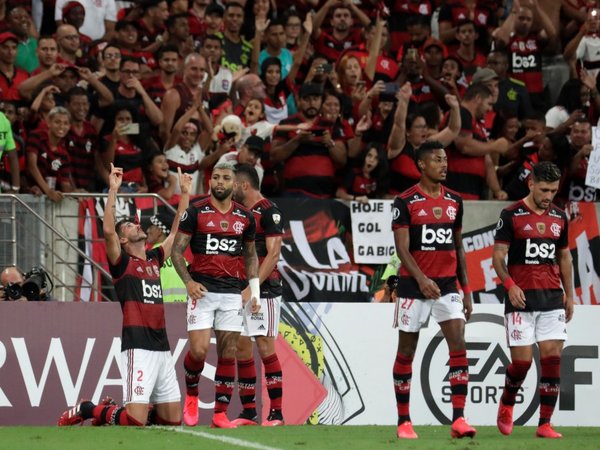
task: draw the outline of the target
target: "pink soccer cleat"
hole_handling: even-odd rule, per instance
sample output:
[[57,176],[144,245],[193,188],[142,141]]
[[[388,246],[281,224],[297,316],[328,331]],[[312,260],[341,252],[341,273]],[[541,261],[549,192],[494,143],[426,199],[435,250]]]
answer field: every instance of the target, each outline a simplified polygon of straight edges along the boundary
[[258,419],[255,413],[244,410],[240,413],[239,417],[230,422],[237,427],[242,426],[258,426]]
[[397,427],[397,437],[400,439],[416,439],[419,437],[418,436],[414,430],[411,422],[409,421],[405,421]]
[[513,430],[513,410],[514,406],[504,405],[500,399],[498,412],[497,417],[497,426],[500,432],[504,435],[510,435]]
[[536,436],[541,438],[558,439],[563,437],[562,434],[555,431],[550,423],[545,423],[537,427],[536,434]]
[[285,425],[281,410],[271,409],[270,413],[266,420],[262,423],[262,426],[272,427],[275,426],[281,426]]
[[211,428],[237,428],[237,426],[230,421],[227,416],[225,412],[214,413],[211,424]]
[[469,437],[473,438],[476,434],[476,429],[469,425],[464,418],[465,417],[460,417],[454,421],[451,427],[451,436],[454,438],[460,438]]
[[190,426],[196,426],[198,423],[198,397],[196,396],[186,395],[184,406],[184,411],[183,417],[185,425]]

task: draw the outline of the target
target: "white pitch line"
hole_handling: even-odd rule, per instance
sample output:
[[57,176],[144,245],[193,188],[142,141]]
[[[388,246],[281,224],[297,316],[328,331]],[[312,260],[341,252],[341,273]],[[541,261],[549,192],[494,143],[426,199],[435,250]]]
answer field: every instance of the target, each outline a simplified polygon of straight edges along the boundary
[[225,436],[214,435],[214,434],[182,428],[174,427],[164,427],[164,429],[180,433],[188,434],[204,438],[242,447],[255,449],[260,450],[281,450],[281,449],[264,445],[257,443],[236,438]]

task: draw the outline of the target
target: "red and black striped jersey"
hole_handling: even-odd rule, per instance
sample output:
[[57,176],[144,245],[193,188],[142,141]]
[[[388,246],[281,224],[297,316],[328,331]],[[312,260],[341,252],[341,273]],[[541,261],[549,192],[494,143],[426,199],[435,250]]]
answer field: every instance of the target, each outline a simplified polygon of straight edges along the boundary
[[164,253],[162,247],[158,247],[146,252],[146,260],[129,255],[123,249],[118,261],[114,265],[109,263],[109,269],[112,276],[117,296],[123,312],[122,341],[121,347],[122,351],[135,348],[156,351],[169,351],[169,345],[166,330],[162,290],[160,280],[160,269],[164,261]]
[[65,148],[64,140],[60,142],[56,149],[52,150],[50,144],[47,130],[41,130],[39,129],[29,134],[26,145],[26,153],[35,153],[37,156],[37,166],[42,177],[46,179],[50,177],[56,178],[56,189],[60,190],[60,183],[72,183],[72,177],[71,172],[72,168],[71,159]]
[[66,147],[72,162],[72,176],[75,187],[87,190],[89,192],[93,192],[95,188],[95,180],[96,176],[95,165],[95,155],[98,149],[98,134],[94,126],[87,120],[82,123],[83,128],[82,133],[78,134],[72,126],[65,139],[66,143]]
[[390,178],[391,182],[390,189],[390,193],[397,195],[408,189],[417,183],[421,176],[414,159],[415,155],[415,148],[407,141],[401,153],[389,161],[391,174]]
[[245,242],[251,242],[255,240],[256,226],[253,214],[234,200],[229,211],[222,213],[212,204],[210,197],[205,197],[193,201],[182,217],[179,231],[191,236],[191,248],[194,259],[188,269],[193,279],[203,284],[209,292],[226,293],[240,293],[241,268],[243,267],[243,247]]
[[[496,229],[495,236],[495,244],[505,244],[509,246],[508,255],[508,272],[516,284],[523,290],[526,300],[525,311],[543,311],[563,308],[563,294],[557,257],[557,251],[568,248],[568,220],[565,212],[553,204],[541,215],[534,212],[522,200],[502,210]],[[507,297],[505,301],[505,312],[512,312],[516,310]]]
[[509,63],[510,67],[510,72],[515,79],[524,82],[530,94],[539,93],[543,92],[544,88],[542,69],[542,54],[539,40],[536,34],[531,34],[525,37],[520,37],[513,34],[510,38],[508,48],[510,59]]
[[[284,163],[283,175],[286,192],[299,192],[315,198],[333,198],[337,185],[335,177],[336,169],[334,162],[323,140],[317,137],[301,142],[292,154]],[[334,141],[343,140],[341,127],[327,127],[322,123],[316,123],[315,127],[329,130]],[[296,135],[296,131],[282,131],[276,130],[274,137],[279,143],[288,141]],[[301,114],[296,114],[280,122],[280,125],[298,125],[305,122]]]
[[363,40],[360,30],[356,29],[351,31],[346,38],[342,40],[338,40],[332,35],[322,30],[314,43],[315,53],[327,59],[328,61],[333,63],[337,61],[343,51],[360,44]]
[[[393,214],[392,229],[408,228],[409,234],[409,251],[422,272],[439,286],[442,295],[457,292],[457,258],[454,234],[462,230],[463,204],[462,198],[457,193],[442,186],[440,194],[436,199],[422,192],[418,184],[395,198],[393,205]],[[397,291],[398,296],[404,298],[424,299],[425,297],[419,288],[418,284],[405,267],[401,266]]]
[[[263,198],[252,207],[252,213],[254,217],[256,225],[256,251],[261,265],[267,254],[267,248],[266,239],[272,237],[283,236],[284,232],[282,214],[278,207],[268,199]],[[261,298],[274,298],[282,295],[282,286],[281,275],[275,266],[268,278],[261,285]]]
[[[446,184],[448,187],[456,191],[466,200],[473,200],[482,199],[486,185],[486,179],[485,156],[470,156],[460,153],[453,144],[447,148],[448,162],[448,170]],[[466,135],[470,134],[476,140],[482,142],[488,141],[487,133],[483,124],[479,121],[465,108],[461,106],[461,134]],[[448,124],[449,113],[446,113],[440,128],[444,128]]]

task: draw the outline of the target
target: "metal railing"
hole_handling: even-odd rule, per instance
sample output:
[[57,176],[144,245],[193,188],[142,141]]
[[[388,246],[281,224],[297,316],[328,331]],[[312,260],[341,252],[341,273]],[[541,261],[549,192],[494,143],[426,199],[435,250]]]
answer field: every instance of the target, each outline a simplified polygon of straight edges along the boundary
[[[95,299],[105,301],[110,301],[115,299],[111,276],[106,267],[94,260],[86,250],[95,244],[103,244],[103,239],[80,235],[79,201],[93,199],[97,208],[84,219],[98,222],[103,216],[96,212],[103,209],[108,194],[65,193],[63,201],[59,203],[54,203],[45,198],[34,197],[29,195],[0,194],[0,256],[1,270],[8,265],[14,265],[26,271],[35,266],[40,266],[48,273],[54,284],[52,298],[62,301],[85,299]],[[128,194],[118,194],[119,203],[131,206],[131,200],[137,198],[152,198],[151,214],[156,214],[161,206],[175,213],[175,209],[157,194]],[[38,210],[32,207],[27,203],[33,203]],[[82,291],[86,292],[84,299]]]

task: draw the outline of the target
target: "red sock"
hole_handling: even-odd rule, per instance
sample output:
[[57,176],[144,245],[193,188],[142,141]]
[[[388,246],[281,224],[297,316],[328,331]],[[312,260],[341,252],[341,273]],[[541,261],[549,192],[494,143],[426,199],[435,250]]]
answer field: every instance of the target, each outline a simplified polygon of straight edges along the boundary
[[556,404],[560,389],[560,356],[551,356],[540,359],[541,365],[541,374],[539,386],[540,404],[540,414],[539,425],[550,422]]
[[238,376],[238,387],[240,399],[244,410],[256,410],[256,401],[255,397],[256,391],[256,371],[255,362],[253,358],[246,360],[237,360]]
[[466,351],[449,352],[450,357],[449,366],[450,367],[448,376],[451,388],[451,401],[453,409],[453,421],[464,416],[464,410],[468,388],[468,381],[469,377],[468,370],[468,361],[466,355]]
[[116,405],[105,406],[101,405],[102,406],[96,406],[93,411],[94,418],[96,419],[98,424],[106,424],[122,426],[143,426],[143,424],[127,414],[126,408]]
[[502,404],[510,406],[514,406],[516,397],[525,379],[531,365],[531,361],[514,360],[509,366],[506,371],[504,391],[502,397]]
[[235,382],[235,364],[236,362],[234,358],[219,358],[218,361],[214,380],[215,384],[215,406],[214,411],[215,413],[226,412],[231,399]]
[[282,378],[282,370],[276,353],[263,359],[266,383],[267,388],[270,400],[270,405],[271,409],[280,410],[282,409],[282,389],[283,385]]
[[201,373],[204,367],[204,360],[199,361],[195,359],[192,355],[190,351],[188,351],[185,356],[184,361],[185,380],[186,386],[186,391],[187,395],[198,396],[198,385]]
[[412,373],[412,364],[413,358],[404,356],[399,353],[397,353],[393,369],[394,388],[396,399],[398,415],[398,425],[410,420],[409,408]]

